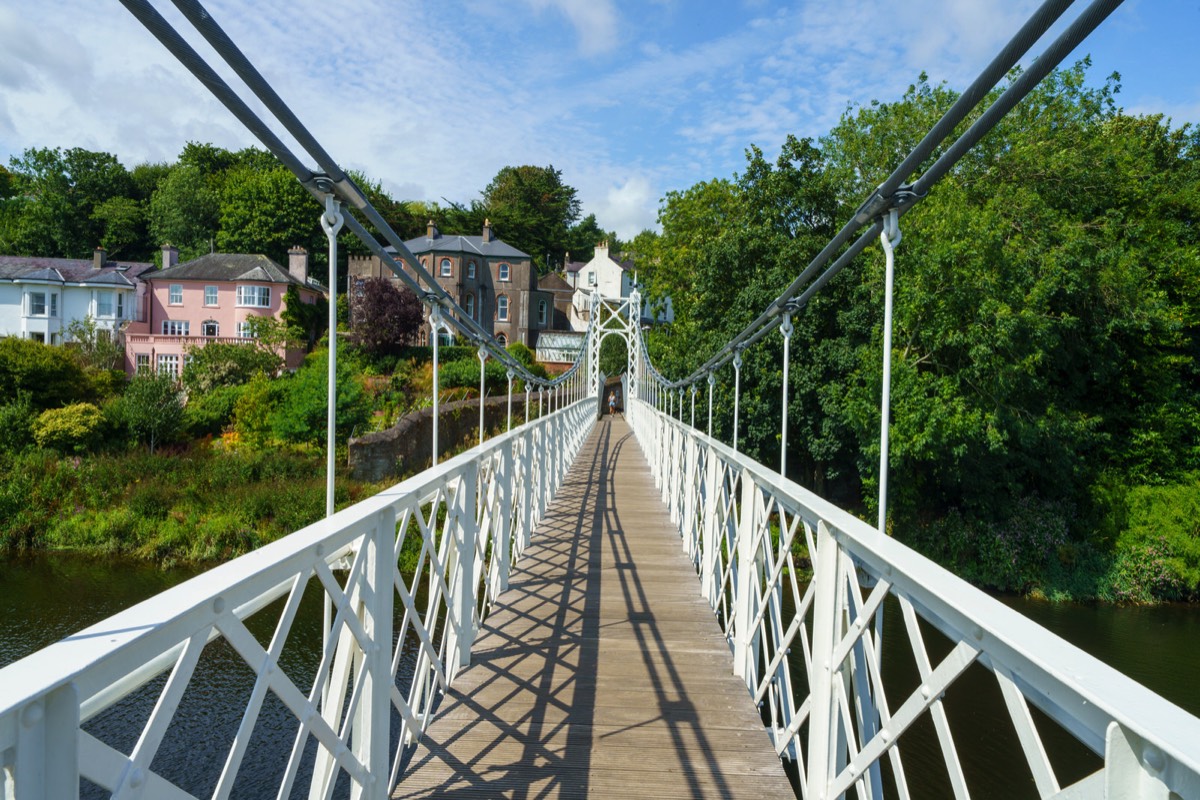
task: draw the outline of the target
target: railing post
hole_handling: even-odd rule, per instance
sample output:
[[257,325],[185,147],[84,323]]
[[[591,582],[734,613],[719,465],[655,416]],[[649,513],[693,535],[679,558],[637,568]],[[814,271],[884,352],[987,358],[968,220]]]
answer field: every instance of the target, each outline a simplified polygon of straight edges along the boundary
[[708,388],[708,406],[707,429],[707,434],[711,439],[712,433],[713,403],[713,394],[715,382],[715,377],[714,373],[710,371],[707,378]]
[[513,448],[517,446],[514,440],[502,447],[499,482],[499,516],[496,534],[496,546],[499,550],[499,571],[495,596],[507,589],[511,566],[513,503],[513,482],[515,481]]
[[475,515],[479,465],[477,461],[463,470],[455,491],[451,529],[454,558],[451,565],[449,609],[451,624],[446,634],[450,637],[447,649],[448,670],[452,681],[460,668],[468,666],[474,635],[474,614],[477,603],[475,577],[476,538],[478,534],[477,523]]
[[708,601],[711,608],[716,609],[718,594],[715,571],[719,544],[717,540],[717,521],[719,505],[718,472],[720,465],[720,460],[714,449],[708,446],[706,454],[701,551],[701,593]]
[[835,775],[835,768],[838,756],[839,729],[837,701],[833,690],[834,676],[839,671],[832,661],[838,639],[841,612],[840,593],[840,548],[823,520],[818,522],[816,543],[817,551],[814,561],[814,615],[812,641],[812,673],[809,678],[812,703],[810,711],[807,774],[808,796],[814,800],[826,800],[830,784]]
[[359,705],[358,729],[353,741],[357,757],[368,769],[368,782],[359,796],[371,800],[385,800],[389,794],[387,777],[389,773],[391,700],[392,676],[391,672],[393,620],[396,520],[395,508],[388,506],[378,513],[375,528],[370,540],[366,570],[368,593],[366,598],[364,628],[370,638],[370,645],[364,652],[364,699]]
[[526,427],[520,439],[522,445],[520,470],[522,475],[521,496],[521,521],[518,533],[518,552],[523,552],[530,543],[532,528],[534,524],[533,496],[534,466],[533,454],[534,450],[534,431]]
[[431,306],[428,322],[431,330],[432,358],[432,438],[431,465],[437,466],[439,458],[439,402],[440,398],[439,383],[439,334],[442,322],[440,306]]
[[740,404],[740,372],[743,362],[741,349],[740,348],[735,351],[733,362],[735,370],[735,396],[732,447],[734,451],[738,451],[739,418]]
[[694,431],[688,431],[685,440],[685,475],[682,488],[683,492],[683,519],[681,530],[684,551],[694,565],[697,552],[696,501],[699,488],[698,464],[697,466],[698,451]]
[[788,404],[790,345],[790,339],[794,329],[791,319],[791,312],[784,312],[780,328],[784,340],[782,373],[782,399],[781,432],[780,475],[786,478],[787,431],[788,425]]
[[760,495],[748,470],[743,468],[740,479],[741,487],[736,551],[737,563],[735,575],[734,642],[734,674],[743,677],[748,687],[754,690],[756,682],[757,636],[751,625],[756,612],[759,592],[759,579],[756,561],[755,537],[758,513],[761,503]]
[[[50,800],[79,796],[78,740],[79,736],[79,699],[75,684],[69,683],[27,703],[17,715],[15,762],[12,766],[12,781],[17,799]],[[0,772],[0,788],[7,789],[7,779]],[[8,771],[5,764],[0,763],[0,770]]]
[[486,361],[488,357],[488,352],[484,346],[480,345],[478,349],[477,356],[479,360],[481,373],[480,380],[479,421],[479,444],[482,445],[484,441],[485,417],[486,381]]
[[515,374],[510,368],[507,372],[507,422],[506,431],[511,431],[512,423],[512,394],[513,382]]

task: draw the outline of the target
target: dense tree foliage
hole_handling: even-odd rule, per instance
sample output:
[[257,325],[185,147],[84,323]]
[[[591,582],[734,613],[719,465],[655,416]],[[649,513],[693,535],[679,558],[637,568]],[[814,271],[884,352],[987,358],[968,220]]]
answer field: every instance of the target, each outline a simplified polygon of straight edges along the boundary
[[409,288],[397,288],[391,280],[384,278],[369,278],[364,281],[362,297],[355,304],[354,340],[356,344],[372,356],[396,354],[404,347],[413,343],[422,323],[423,305]]
[[[961,515],[978,556],[986,538],[1003,536],[1015,514],[1067,519],[1073,544],[1048,536],[1031,545],[1042,562],[1082,545],[1104,554],[1120,534],[1101,523],[1115,491],[1182,480],[1200,465],[1200,377],[1197,373],[1200,293],[1200,130],[1170,127],[1160,116],[1127,116],[1115,106],[1116,81],[1091,89],[1084,64],[1053,74],[901,221],[904,238],[898,250],[893,348],[891,517],[899,536],[952,512]],[[954,92],[921,79],[899,101],[853,109],[818,142],[788,139],[774,165],[751,146],[743,174],[667,195],[659,215],[663,234],[639,236],[635,250],[651,296],[671,295],[679,321],[650,335],[652,352],[670,375],[686,374],[766,307],[954,100]],[[872,514],[877,474],[884,257],[873,246],[829,284],[796,318],[791,363],[789,454],[791,475],[826,495]],[[745,353],[740,445],[766,463],[777,463],[782,341],[775,332]],[[719,376],[716,429],[728,437],[732,421],[732,374]],[[1023,580],[1001,578],[1002,588],[1023,588]],[[1166,547],[1167,558],[1181,557],[1182,547]]]

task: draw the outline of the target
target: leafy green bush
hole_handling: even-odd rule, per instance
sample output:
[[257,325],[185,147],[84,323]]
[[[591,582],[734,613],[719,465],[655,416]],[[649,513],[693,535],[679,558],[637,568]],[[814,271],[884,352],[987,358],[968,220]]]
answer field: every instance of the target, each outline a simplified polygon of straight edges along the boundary
[[128,431],[138,440],[147,444],[152,454],[158,444],[174,441],[183,428],[183,398],[174,378],[164,372],[135,376],[130,382],[122,399],[119,415]]
[[86,374],[91,384],[95,397],[102,399],[121,395],[126,387],[128,381],[125,371],[118,369],[89,369]]
[[237,402],[244,393],[245,386],[217,386],[207,391],[191,395],[184,410],[183,427],[191,437],[202,437],[208,435],[219,435],[231,424]]
[[1138,486],[1127,492],[1123,513],[1125,527],[1117,537],[1113,565],[1108,575],[1107,595],[1118,602],[1152,602],[1160,600],[1188,600],[1200,597],[1200,473],[1193,473],[1183,482],[1162,486]]
[[[327,382],[328,360],[327,351],[318,351],[307,358],[301,368],[281,383],[279,404],[270,417],[270,427],[274,436],[288,442],[319,444],[325,440],[327,421]],[[368,423],[371,411],[369,401],[358,378],[339,362],[337,371],[336,430],[338,441],[346,441],[354,431]]]
[[[460,388],[478,388],[480,381],[480,368],[477,357],[471,361],[455,361],[441,366],[439,373],[439,383],[441,389]],[[507,387],[507,368],[493,359],[487,359],[485,370],[486,389],[490,393],[505,392]]]
[[35,416],[30,392],[19,391],[11,401],[0,406],[0,452],[18,452],[33,443],[33,424]]
[[40,409],[57,408],[67,404],[93,400],[93,388],[73,354],[65,349],[17,337],[2,337],[0,341],[0,403],[10,402],[21,391],[30,392],[34,406]]
[[50,409],[41,413],[33,423],[33,436],[39,446],[56,450],[65,453],[81,453],[90,450],[98,443],[104,420],[103,415],[98,407],[90,403],[76,403],[57,409]]
[[206,393],[218,387],[235,386],[245,384],[258,373],[274,374],[282,367],[283,361],[278,354],[252,343],[210,342],[203,346],[188,348],[188,357],[182,375],[182,384],[191,393]]

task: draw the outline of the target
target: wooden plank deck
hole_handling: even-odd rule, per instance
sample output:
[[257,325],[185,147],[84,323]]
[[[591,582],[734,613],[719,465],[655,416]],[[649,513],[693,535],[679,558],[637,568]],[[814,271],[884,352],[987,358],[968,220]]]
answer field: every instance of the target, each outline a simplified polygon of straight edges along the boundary
[[590,437],[475,644],[471,666],[460,674],[393,797],[532,798],[634,797],[655,798],[794,798],[792,790],[742,682],[732,674],[732,659],[714,617],[699,595],[699,585],[655,489],[647,463],[624,420],[604,418]]

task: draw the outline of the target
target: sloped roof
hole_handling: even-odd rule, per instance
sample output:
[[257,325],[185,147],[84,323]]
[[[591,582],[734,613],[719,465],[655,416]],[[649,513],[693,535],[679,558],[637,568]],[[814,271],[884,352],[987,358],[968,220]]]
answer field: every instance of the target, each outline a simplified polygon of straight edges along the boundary
[[562,276],[557,273],[552,272],[538,279],[538,289],[545,291],[573,291],[572,287]]
[[566,263],[564,271],[568,273],[577,273],[589,262],[571,261]]
[[[569,273],[577,273],[592,262],[584,262],[573,261],[567,263],[564,270]],[[617,265],[623,271],[629,271],[634,270],[635,266],[632,260],[617,261],[609,256],[607,260]]]
[[232,254],[210,253],[193,260],[164,269],[148,277],[153,280],[248,281],[282,284],[292,284],[312,289],[273,260],[262,254]]
[[0,280],[21,280],[95,284],[130,288],[140,278],[155,268],[153,264],[145,262],[106,261],[104,267],[96,269],[91,259],[69,259],[42,257],[10,256],[0,256]]
[[406,247],[415,255],[431,253],[464,253],[488,257],[518,259],[530,259],[529,255],[499,239],[484,242],[482,236],[448,235],[440,235],[436,238],[420,237],[405,242]]

